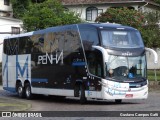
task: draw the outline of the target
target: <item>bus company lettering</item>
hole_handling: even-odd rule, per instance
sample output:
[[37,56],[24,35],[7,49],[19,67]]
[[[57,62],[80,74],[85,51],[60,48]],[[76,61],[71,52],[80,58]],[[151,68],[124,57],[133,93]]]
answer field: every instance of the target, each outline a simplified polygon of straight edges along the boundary
[[63,65],[63,51],[60,52],[56,52],[56,54],[48,54],[47,51],[45,55],[42,55],[38,56],[38,64],[48,64],[48,62],[51,64],[55,63],[58,64],[60,60]]
[[130,52],[128,51],[124,53],[122,53],[122,56],[130,56],[134,55]]

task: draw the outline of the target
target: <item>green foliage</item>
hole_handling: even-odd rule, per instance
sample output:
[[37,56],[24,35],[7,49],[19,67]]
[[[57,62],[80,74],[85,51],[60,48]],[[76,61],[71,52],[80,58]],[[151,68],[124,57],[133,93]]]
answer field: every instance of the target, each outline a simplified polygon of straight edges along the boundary
[[160,29],[157,23],[159,22],[160,18],[160,12],[156,12],[158,11],[154,12],[151,12],[143,14],[145,15],[145,17],[146,25],[141,28],[141,32],[144,40],[145,45],[148,47],[153,47],[155,48],[160,47],[160,36],[159,38],[160,33]]
[[21,19],[22,18],[24,13],[28,8],[30,4],[42,3],[43,2],[47,0],[11,0],[13,11],[13,16],[16,18]]
[[72,24],[81,22],[81,19],[76,14],[72,12],[66,11],[65,10],[61,4],[58,0],[47,0],[42,3],[36,4],[31,4],[28,8],[28,9],[24,14],[22,18],[24,25],[24,29],[28,31],[32,31],[42,29],[53,26],[69,24]]
[[45,1],[46,0],[31,0],[32,3],[41,3]]
[[159,26],[153,25],[145,25],[147,26],[143,26],[142,30],[141,28],[141,32],[144,42],[145,46],[150,47],[151,47],[155,48],[160,47],[160,38],[159,37],[160,31],[158,27]]
[[138,27],[142,26],[142,25],[144,22],[144,18],[143,14],[135,10],[126,8],[111,8],[107,9],[107,11],[103,13],[98,17],[97,16],[96,22],[106,22],[117,23],[125,25],[127,25],[138,28]]
[[145,17],[145,21],[146,20],[148,24],[154,24],[159,22],[160,18],[160,12],[159,11],[156,11],[152,12],[148,12],[144,13]]
[[154,2],[158,3],[159,4],[160,4],[160,0],[154,0]]
[[[148,76],[148,80],[153,81],[155,81],[155,71],[153,70],[147,70],[147,76],[148,74],[147,78]],[[160,81],[160,70],[156,70],[157,80]]]
[[21,18],[22,17],[24,13],[27,9],[30,3],[30,0],[11,0],[12,5],[13,9],[13,16],[16,18]]

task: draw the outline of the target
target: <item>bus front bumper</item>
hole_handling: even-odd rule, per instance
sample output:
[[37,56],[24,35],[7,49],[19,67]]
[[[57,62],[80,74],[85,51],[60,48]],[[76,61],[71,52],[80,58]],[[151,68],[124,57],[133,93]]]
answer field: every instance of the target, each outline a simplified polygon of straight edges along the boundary
[[120,89],[122,88],[116,89],[107,87],[103,87],[102,91],[102,95],[103,99],[147,99],[148,97],[148,89],[147,85],[139,88],[128,88],[128,90]]

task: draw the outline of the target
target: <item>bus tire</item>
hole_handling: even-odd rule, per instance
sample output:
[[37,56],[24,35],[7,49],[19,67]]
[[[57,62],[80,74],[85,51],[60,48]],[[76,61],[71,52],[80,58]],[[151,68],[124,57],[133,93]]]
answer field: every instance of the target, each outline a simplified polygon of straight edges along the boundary
[[21,83],[18,83],[17,86],[17,91],[18,95],[20,98],[24,98],[25,96],[24,88]]
[[80,103],[83,104],[86,102],[85,91],[84,85],[81,84],[80,87],[80,95],[79,93],[80,99]]
[[74,97],[79,97],[80,85],[76,84],[74,90]]
[[29,83],[26,83],[25,86],[25,91],[26,99],[32,99],[33,97],[33,95],[31,91],[31,87]]
[[115,100],[116,104],[118,104],[122,103],[122,100],[121,99],[117,99]]

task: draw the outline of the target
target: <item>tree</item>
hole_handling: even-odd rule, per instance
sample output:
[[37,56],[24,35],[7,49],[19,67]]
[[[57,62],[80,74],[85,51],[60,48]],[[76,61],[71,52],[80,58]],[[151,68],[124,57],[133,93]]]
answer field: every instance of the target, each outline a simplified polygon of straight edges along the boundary
[[53,26],[69,24],[72,24],[81,22],[81,20],[78,15],[77,15],[73,12],[65,11],[65,10],[61,4],[58,0],[47,0],[41,3],[35,4],[30,4],[27,10],[28,11],[25,11],[22,18],[24,27],[25,30],[30,31],[42,29]]
[[30,4],[39,3],[41,3],[45,1],[46,0],[11,0],[13,11],[13,17],[16,18],[21,19],[19,18],[23,17],[24,12],[26,11]]
[[130,26],[135,27],[137,28],[142,26],[144,22],[144,18],[143,14],[135,10],[126,8],[108,8],[106,12],[102,13],[101,14],[95,21],[98,22],[106,22],[117,23],[125,25],[129,25]]
[[11,0],[13,11],[13,17],[18,18],[18,19],[22,17],[24,13],[27,9],[30,3],[30,0]]
[[151,12],[143,14],[145,15],[145,19],[146,23],[145,24],[142,28],[141,31],[143,38],[145,41],[144,40],[145,45],[149,47],[153,47],[155,48],[160,47],[160,36],[159,38],[160,32],[160,25],[158,25],[160,18],[160,12],[156,11],[155,12]]
[[41,3],[45,1],[46,0],[31,0],[32,3]]
[[159,4],[160,4],[160,0],[154,0],[154,2],[158,3]]

